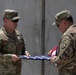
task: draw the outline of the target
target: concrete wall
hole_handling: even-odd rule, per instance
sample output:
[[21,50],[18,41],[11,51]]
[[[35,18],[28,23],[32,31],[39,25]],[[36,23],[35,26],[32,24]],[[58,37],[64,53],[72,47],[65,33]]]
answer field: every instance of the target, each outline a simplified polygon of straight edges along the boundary
[[[21,20],[19,21],[18,30],[21,31],[22,35],[23,33],[24,38],[26,41],[25,40],[27,50],[29,51],[31,55],[41,55],[41,32],[42,18],[41,20],[42,16],[42,0],[0,0],[0,26],[4,25],[3,24],[2,18],[2,14],[3,10],[9,8],[14,9],[18,11],[20,16],[21,16]],[[74,18],[74,22],[76,20],[76,16],[75,18],[76,12],[75,10],[76,4],[75,5],[76,1],[74,0],[45,0],[45,55],[47,55],[48,51],[53,47],[56,45],[57,45],[61,35],[60,31],[58,30],[56,26],[52,26],[52,24],[54,20],[54,15],[60,11],[63,10],[67,9],[70,10]],[[22,60],[22,75],[42,75],[42,69],[41,65],[42,65],[40,60]],[[45,65],[44,70],[44,75],[58,75],[58,69],[49,61],[43,61],[45,62],[44,67]]]

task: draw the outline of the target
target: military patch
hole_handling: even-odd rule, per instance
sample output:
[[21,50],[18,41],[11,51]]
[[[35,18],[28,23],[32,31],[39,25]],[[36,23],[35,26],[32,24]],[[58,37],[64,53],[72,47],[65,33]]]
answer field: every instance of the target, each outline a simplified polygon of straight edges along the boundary
[[64,49],[66,46],[66,44],[62,44],[61,48]]
[[60,52],[59,53],[61,54],[70,46],[71,42],[71,40],[69,36],[64,36],[61,41],[60,46]]

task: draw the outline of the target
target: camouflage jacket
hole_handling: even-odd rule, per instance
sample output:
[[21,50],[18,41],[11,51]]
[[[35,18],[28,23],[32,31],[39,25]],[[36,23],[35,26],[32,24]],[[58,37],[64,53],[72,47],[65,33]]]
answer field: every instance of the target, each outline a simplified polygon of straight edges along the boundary
[[58,48],[58,56],[56,60],[55,58],[55,62],[57,65],[58,66],[60,75],[63,75],[70,74],[68,75],[72,74],[76,75],[76,25],[72,25],[72,27],[71,25],[63,35],[60,40]]
[[12,62],[11,56],[9,56],[9,54],[12,55],[10,54],[24,55],[25,53],[26,48],[25,47],[24,40],[20,32],[16,30],[15,29],[15,33],[11,35],[12,34],[7,33],[4,27],[3,26],[0,30],[0,75],[22,75],[20,74],[21,72],[21,60],[19,61],[15,64]]

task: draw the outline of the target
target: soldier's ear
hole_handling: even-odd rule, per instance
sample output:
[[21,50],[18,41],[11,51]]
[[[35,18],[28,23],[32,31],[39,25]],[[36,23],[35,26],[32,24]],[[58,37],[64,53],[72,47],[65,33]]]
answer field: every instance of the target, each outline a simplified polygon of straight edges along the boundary
[[7,22],[8,19],[4,18],[4,20],[3,18],[4,22]]
[[67,25],[68,22],[65,20],[63,20],[64,25]]

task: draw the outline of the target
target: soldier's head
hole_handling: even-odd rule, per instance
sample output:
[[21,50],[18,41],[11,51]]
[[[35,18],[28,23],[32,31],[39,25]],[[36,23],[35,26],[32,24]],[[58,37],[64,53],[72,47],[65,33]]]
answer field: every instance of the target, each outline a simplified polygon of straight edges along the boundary
[[16,29],[18,21],[19,21],[20,17],[18,16],[18,12],[15,10],[9,9],[7,9],[3,11],[3,17],[4,25],[9,28]]
[[18,17],[18,12],[15,10],[9,9],[7,9],[3,11],[3,19],[6,19],[4,18],[11,20],[12,21],[16,21],[20,19],[19,15]]
[[55,17],[55,22],[52,24],[55,25],[59,28],[62,33],[64,33],[67,29],[67,28],[73,24],[73,18],[69,10],[66,10],[62,11],[56,14]]

